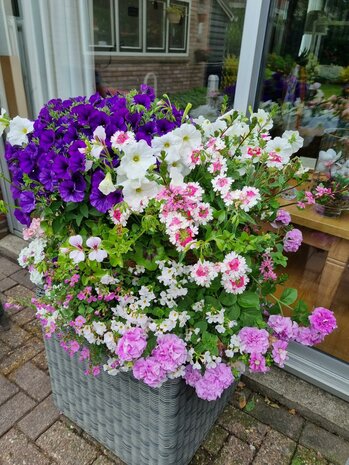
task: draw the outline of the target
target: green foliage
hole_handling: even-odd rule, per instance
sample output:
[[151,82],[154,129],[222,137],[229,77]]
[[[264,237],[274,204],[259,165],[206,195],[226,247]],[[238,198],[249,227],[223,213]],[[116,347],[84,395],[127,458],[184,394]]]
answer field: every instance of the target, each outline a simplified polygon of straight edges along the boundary
[[236,83],[239,63],[239,58],[238,58],[234,55],[227,55],[224,59],[222,71],[222,81],[221,85],[222,89],[224,89]]

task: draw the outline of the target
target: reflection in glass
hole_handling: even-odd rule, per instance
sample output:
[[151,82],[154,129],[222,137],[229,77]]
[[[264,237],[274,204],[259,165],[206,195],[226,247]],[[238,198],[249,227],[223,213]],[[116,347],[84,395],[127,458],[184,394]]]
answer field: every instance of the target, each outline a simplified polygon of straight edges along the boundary
[[157,50],[165,50],[165,2],[163,1],[147,0],[147,8],[146,17],[147,25],[146,29],[147,33],[147,49],[156,51]]
[[94,45],[98,47],[112,47],[114,44],[113,36],[114,38],[113,25],[113,19],[112,1],[98,0],[93,0],[93,31]]
[[140,0],[119,0],[118,5],[119,18],[118,16],[119,24],[120,50],[125,48],[134,49],[140,49],[141,47],[140,41],[141,31],[141,15]]

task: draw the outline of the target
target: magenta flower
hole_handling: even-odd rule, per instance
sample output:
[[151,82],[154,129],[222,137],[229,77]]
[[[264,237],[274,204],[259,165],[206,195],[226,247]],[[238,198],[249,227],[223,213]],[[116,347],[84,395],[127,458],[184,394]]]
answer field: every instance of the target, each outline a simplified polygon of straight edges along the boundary
[[130,361],[139,358],[142,354],[147,345],[146,334],[144,330],[140,328],[133,328],[126,331],[123,335],[119,340],[116,349],[116,353],[122,361]]
[[198,369],[194,369],[192,365],[187,365],[185,371],[185,373],[183,377],[188,385],[192,387],[194,387],[201,378],[202,376],[199,370]]
[[264,356],[259,353],[252,353],[250,357],[249,363],[249,367],[251,371],[256,372],[264,372],[262,373],[269,371],[269,369],[266,365],[266,360]]
[[291,215],[286,210],[280,209],[279,209],[277,213],[277,215],[275,219],[271,224],[271,226],[275,228],[279,228],[285,226],[287,226],[291,221]]
[[89,254],[89,258],[91,261],[95,260],[98,262],[102,262],[107,256],[108,255],[106,251],[99,248],[100,245],[102,241],[99,237],[89,237],[91,238],[87,239],[86,244],[88,247],[92,248],[92,250]]
[[325,336],[326,335],[315,330],[311,327],[298,327],[297,331],[295,335],[295,340],[300,343],[307,346],[312,346],[320,343],[324,341]]
[[245,327],[240,330],[239,334],[240,344],[241,350],[246,353],[253,353],[262,354],[266,353],[269,346],[269,333],[264,329],[258,329],[254,327]]
[[224,390],[232,384],[234,380],[230,367],[223,363],[219,363],[215,368],[208,368],[205,372],[203,376],[196,382],[195,387],[197,395],[202,399],[210,401],[215,400],[221,396]]
[[283,241],[284,245],[284,251],[287,252],[296,252],[299,248],[301,245],[303,238],[301,231],[297,229],[293,229],[293,230],[287,232],[285,236]]
[[268,320],[268,324],[270,328],[272,328],[274,332],[280,339],[288,341],[289,340],[293,337],[293,323],[290,317],[284,317],[280,315],[271,315]]
[[174,371],[181,365],[185,362],[187,358],[187,354],[186,345],[183,340],[174,334],[165,334],[157,338],[157,345],[153,351],[152,355],[161,365],[165,371],[170,372]]
[[312,328],[322,334],[326,335],[330,334],[333,330],[337,328],[336,320],[335,316],[333,312],[323,307],[316,307],[313,311],[309,317],[309,319]]
[[284,362],[288,359],[287,352],[287,348],[288,344],[286,341],[278,340],[272,344],[273,349],[272,352],[272,356],[274,360],[274,362],[278,364],[280,367],[284,367]]
[[166,379],[166,375],[160,363],[152,357],[148,357],[147,359],[141,358],[135,362],[133,369],[133,374],[136,379],[141,380],[146,384],[153,388],[160,387]]

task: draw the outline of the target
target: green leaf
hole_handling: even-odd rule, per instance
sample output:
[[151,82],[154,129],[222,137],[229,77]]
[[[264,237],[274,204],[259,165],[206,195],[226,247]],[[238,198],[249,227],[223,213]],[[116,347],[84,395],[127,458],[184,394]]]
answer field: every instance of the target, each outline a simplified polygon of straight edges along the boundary
[[63,228],[64,227],[64,223],[61,216],[55,218],[52,223],[52,229],[54,234],[58,234]]
[[239,305],[242,307],[246,308],[251,307],[260,309],[259,308],[260,304],[259,295],[254,292],[249,291],[239,295],[237,300]]
[[87,205],[85,204],[83,204],[80,209],[81,214],[86,218],[88,218],[89,214],[89,209]]
[[240,306],[236,303],[230,307],[227,308],[225,313],[229,320],[231,321],[236,320],[239,318],[241,311],[241,310]]
[[259,326],[257,325],[263,322],[263,321],[261,313],[259,309],[254,307],[250,307],[252,308],[245,308],[241,309],[240,319],[242,326]]
[[280,301],[285,304],[289,305],[293,304],[296,300],[298,296],[298,292],[296,289],[292,288],[286,288],[283,292],[280,298]]
[[244,409],[246,412],[250,412],[255,409],[255,407],[256,405],[254,400],[253,399],[249,401],[248,401]]
[[194,327],[197,328],[199,328],[202,333],[204,333],[207,329],[208,325],[206,321],[200,321],[196,323],[195,323]]
[[237,296],[233,294],[222,291],[219,297],[219,300],[221,304],[225,307],[227,307],[231,306],[236,303],[237,299]]
[[217,309],[217,310],[221,309],[222,306],[219,301],[215,298],[211,296],[205,296],[205,302],[209,307],[213,307]]

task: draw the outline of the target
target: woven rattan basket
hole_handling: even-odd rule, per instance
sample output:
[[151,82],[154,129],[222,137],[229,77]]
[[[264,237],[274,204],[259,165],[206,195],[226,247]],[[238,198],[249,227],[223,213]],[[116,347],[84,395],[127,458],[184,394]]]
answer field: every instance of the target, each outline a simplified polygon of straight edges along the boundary
[[219,400],[212,402],[203,401],[196,396],[194,389],[188,387],[182,379],[168,381],[160,389],[153,389],[135,379],[129,372],[113,376],[103,373],[97,377],[83,375],[87,365],[78,361],[77,355],[71,358],[60,346],[57,339],[53,338],[45,341],[54,400],[58,409],[79,426],[129,465],[187,465],[193,456],[232,394],[234,387],[227,389]]

